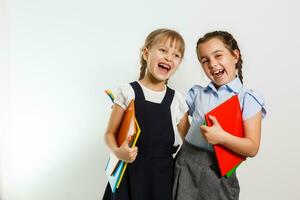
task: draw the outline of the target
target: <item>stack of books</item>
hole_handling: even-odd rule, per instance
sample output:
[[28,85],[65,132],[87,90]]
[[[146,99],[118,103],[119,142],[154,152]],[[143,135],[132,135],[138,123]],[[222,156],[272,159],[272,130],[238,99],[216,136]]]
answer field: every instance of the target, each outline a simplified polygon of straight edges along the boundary
[[[130,136],[131,138],[129,145],[130,147],[134,147],[136,143],[141,131],[137,122],[135,115],[134,100],[131,100],[126,110],[121,123],[118,129],[117,136],[116,138],[118,146],[121,146],[126,139]],[[127,165],[124,161],[120,160],[112,153],[110,153],[108,161],[105,170],[106,175],[108,179],[111,189],[114,194],[117,189],[118,189],[126,169]],[[114,97],[111,92],[112,91],[107,90],[105,91],[111,99],[113,101],[114,101]]]

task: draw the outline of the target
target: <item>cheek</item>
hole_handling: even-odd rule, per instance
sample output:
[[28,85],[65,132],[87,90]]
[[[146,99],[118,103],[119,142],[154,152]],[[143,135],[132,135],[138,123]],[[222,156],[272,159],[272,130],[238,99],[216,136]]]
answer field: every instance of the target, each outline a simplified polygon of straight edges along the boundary
[[209,67],[206,65],[202,65],[202,68],[206,74],[208,73],[209,75]]
[[180,65],[182,60],[180,59],[176,59],[174,62],[174,66],[177,67]]

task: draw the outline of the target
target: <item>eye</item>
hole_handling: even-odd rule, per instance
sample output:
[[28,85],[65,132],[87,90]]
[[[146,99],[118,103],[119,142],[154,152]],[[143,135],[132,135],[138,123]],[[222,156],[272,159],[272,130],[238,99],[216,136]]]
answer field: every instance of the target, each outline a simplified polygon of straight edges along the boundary
[[177,58],[181,58],[181,54],[175,54],[174,56]]
[[217,58],[221,58],[222,56],[222,54],[216,54],[215,57]]
[[158,50],[164,53],[166,52],[166,49],[162,48],[161,48]]
[[201,62],[201,64],[204,64],[208,62],[208,60],[206,59],[202,59]]

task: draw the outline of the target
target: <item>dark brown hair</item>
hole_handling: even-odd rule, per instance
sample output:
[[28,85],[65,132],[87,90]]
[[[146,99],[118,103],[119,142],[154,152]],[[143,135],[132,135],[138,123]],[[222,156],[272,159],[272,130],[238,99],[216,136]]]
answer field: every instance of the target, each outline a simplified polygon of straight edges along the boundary
[[242,67],[243,59],[242,61],[242,56],[239,48],[237,42],[231,34],[225,31],[214,31],[212,32],[206,33],[205,35],[198,40],[196,48],[198,59],[200,62],[199,48],[200,44],[201,44],[211,39],[216,38],[220,39],[224,44],[227,49],[233,54],[234,49],[239,51],[239,59],[236,65],[236,69],[238,70],[238,76],[242,83],[243,83]]
[[145,61],[143,57],[143,53],[145,48],[150,49],[153,45],[170,40],[171,44],[175,41],[177,46],[178,44],[178,48],[183,57],[185,49],[185,43],[183,37],[177,32],[173,30],[167,29],[158,29],[153,31],[146,37],[144,45],[141,50],[140,59],[140,66],[141,64],[140,71],[140,75],[139,80],[143,79],[145,76],[147,66],[147,62]]

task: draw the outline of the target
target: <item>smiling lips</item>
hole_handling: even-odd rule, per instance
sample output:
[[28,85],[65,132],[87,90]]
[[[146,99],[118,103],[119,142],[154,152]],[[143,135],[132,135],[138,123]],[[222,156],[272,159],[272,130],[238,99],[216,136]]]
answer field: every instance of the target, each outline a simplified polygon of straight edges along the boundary
[[171,68],[171,66],[169,64],[160,62],[159,64],[158,62],[158,66],[163,69],[167,71],[168,72]]
[[221,70],[217,70],[211,73],[213,76],[214,77],[219,78],[223,75],[225,70],[223,69],[219,69]]

